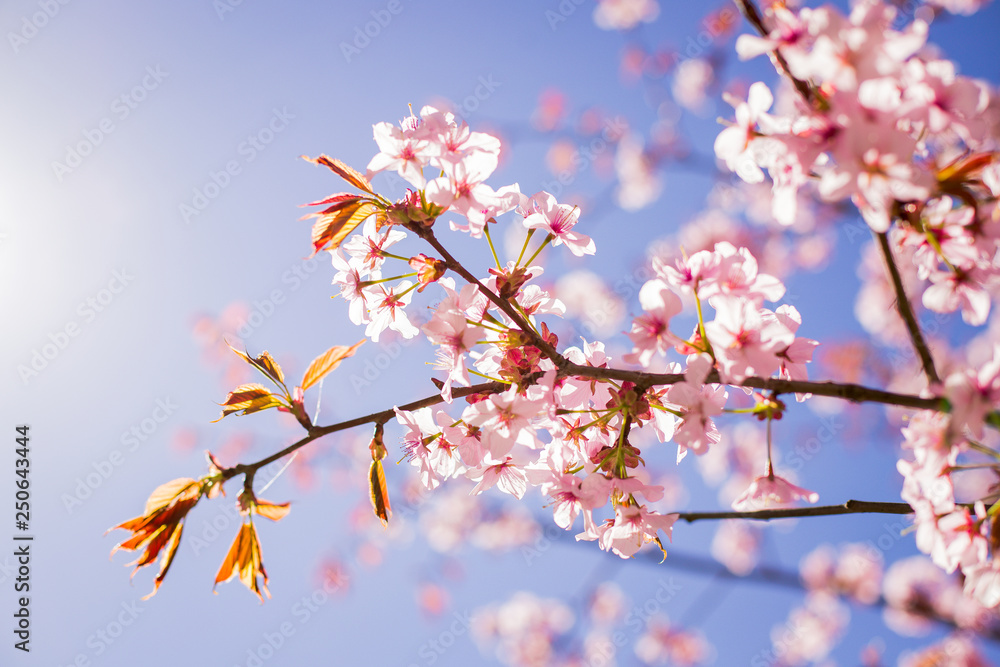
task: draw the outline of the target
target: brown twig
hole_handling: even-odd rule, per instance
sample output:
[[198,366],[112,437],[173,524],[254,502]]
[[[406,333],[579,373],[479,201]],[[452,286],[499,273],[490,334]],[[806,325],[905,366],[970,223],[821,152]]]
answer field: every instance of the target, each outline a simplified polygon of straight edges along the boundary
[[459,274],[468,282],[477,286],[480,291],[517,325],[519,329],[532,339],[532,344],[536,347],[559,368],[567,366],[570,362],[545,340],[535,332],[534,328],[513,308],[509,302],[490,290],[449,253],[436,237],[432,229],[415,225],[413,228],[419,236],[429,243],[442,257],[449,269]]
[[897,309],[904,322],[914,347],[921,361],[924,372],[930,385],[935,385],[940,383],[931,352],[923,336],[911,305],[906,295],[901,276],[895,262],[886,231],[876,234],[883,259],[890,276],[896,298]]
[[[779,379],[750,377],[745,379],[739,386],[770,390],[777,393],[807,393],[843,399],[853,402],[871,402],[910,408],[946,411],[949,406],[940,399],[894,393],[853,384],[783,380]],[[315,440],[326,435],[370,423],[384,423],[395,417],[394,409],[389,409],[323,427],[313,427],[306,436],[276,453],[250,464],[239,464],[223,471],[223,478],[227,480],[234,476],[254,471],[286,456]],[[684,374],[659,374],[621,369],[591,367],[569,363],[557,372],[561,376],[574,376],[631,381],[642,387],[671,385],[684,380]],[[500,382],[489,382],[455,389],[451,392],[454,399],[477,393],[500,393],[511,386]],[[402,410],[411,411],[440,404],[445,401],[440,394],[435,394],[398,407]],[[718,375],[713,371],[706,381],[718,382]]]
[[[250,464],[239,464],[223,471],[223,478],[227,480],[239,474],[248,474],[288,455],[317,439],[332,433],[371,423],[385,423],[395,417],[395,407],[353,419],[322,427],[313,427],[306,436],[276,453]],[[509,385],[497,382],[488,382],[453,390],[452,395],[455,399],[482,392],[496,393],[507,389]],[[399,406],[398,410],[413,411],[445,402],[439,393],[419,400]]]
[[[776,48],[770,54],[775,67],[789,79],[803,99],[810,104],[816,104],[816,96],[810,85],[793,75],[785,58]],[[752,0],[734,0],[740,12],[762,37],[768,37],[769,32],[765,26],[758,9]]]
[[690,523],[701,520],[740,519],[767,520],[813,516],[823,516],[866,513],[899,514],[909,514],[913,512],[912,508],[906,503],[882,502],[874,502],[854,500],[849,500],[840,505],[834,505],[749,511],[705,512],[694,512],[678,513],[679,519]]

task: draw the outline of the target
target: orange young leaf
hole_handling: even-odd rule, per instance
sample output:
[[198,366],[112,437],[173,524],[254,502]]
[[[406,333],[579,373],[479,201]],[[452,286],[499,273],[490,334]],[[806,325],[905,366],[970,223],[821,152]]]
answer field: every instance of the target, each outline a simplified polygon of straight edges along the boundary
[[312,228],[312,241],[314,248],[313,255],[325,249],[335,249],[358,226],[379,209],[375,204],[367,200],[359,200],[340,206],[334,206],[317,215],[319,219]]
[[181,495],[188,491],[193,485],[199,482],[191,478],[179,478],[163,484],[156,488],[152,493],[147,500],[144,511],[144,515],[151,515],[157,511],[165,508]]
[[351,167],[339,160],[331,158],[325,155],[321,155],[314,159],[307,156],[301,156],[306,160],[315,164],[326,166],[342,178],[352,185],[371,194],[374,194],[371,184],[366,177]]
[[263,374],[280,386],[284,387],[284,376],[280,367],[270,354],[266,350],[257,357],[250,356],[248,352],[242,352],[228,344],[231,350],[257,369]]
[[[263,604],[265,595],[270,599],[270,594],[267,588],[268,576],[262,563],[260,545],[256,531],[252,523],[244,522],[241,527],[235,539],[216,576],[215,585],[229,581],[234,576],[238,575],[242,583],[259,597]],[[264,578],[262,582],[258,581],[260,577]]]
[[352,346],[334,346],[312,361],[305,373],[300,387],[304,391],[314,385],[328,373],[335,369],[343,359],[353,356],[357,349],[367,340],[363,339]]
[[237,413],[246,415],[273,407],[279,407],[285,404],[270,392],[264,386],[254,383],[239,386],[227,395],[226,401],[222,404],[223,412],[218,421],[230,414]]
[[256,497],[251,490],[244,489],[237,498],[241,513],[246,514],[256,513],[277,522],[289,513],[290,509],[290,505],[288,502],[279,504],[273,503]]
[[387,526],[389,518],[391,515],[391,509],[383,466],[381,460],[373,460],[371,464],[369,474],[370,496],[375,514],[380,520],[384,526]]
[[144,550],[139,558],[128,565],[135,565],[132,576],[141,568],[152,563],[160,556],[160,569],[154,581],[154,590],[143,599],[147,599],[155,594],[170,568],[180,542],[185,517],[201,498],[203,490],[202,482],[191,478],[180,478],[164,484],[155,489],[147,501],[144,515],[124,522],[108,530],[124,529],[132,532],[132,536],[114,547],[111,554],[119,550],[133,551]]
[[254,507],[254,511],[258,514],[273,521],[278,521],[285,517],[290,512],[290,503],[286,502],[280,504],[272,503],[258,499]]
[[336,193],[323,199],[300,205],[300,207],[331,205],[335,205],[348,200],[356,200],[360,198],[359,195],[351,193]]

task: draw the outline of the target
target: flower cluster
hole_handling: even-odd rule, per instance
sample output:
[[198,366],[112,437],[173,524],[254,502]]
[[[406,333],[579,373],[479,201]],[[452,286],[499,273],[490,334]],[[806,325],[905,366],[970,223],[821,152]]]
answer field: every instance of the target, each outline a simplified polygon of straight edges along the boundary
[[736,122],[722,131],[715,142],[716,156],[747,183],[763,182],[765,169],[772,179],[772,203],[774,218],[789,226],[797,220],[799,188],[813,187],[822,199],[832,202],[850,198],[873,231],[883,233],[897,220],[896,244],[910,249],[921,280],[928,281],[922,299],[924,306],[939,313],[960,310],[965,321],[976,326],[985,322],[1000,271],[993,260],[1000,242],[999,208],[1000,166],[994,159],[995,144],[982,117],[990,99],[987,85],[956,73],[955,65],[925,46],[928,22],[918,17],[899,31],[893,28],[897,9],[877,0],[858,2],[847,17],[831,6],[793,10],[776,3],[765,16],[770,33],[763,37],[742,35],[736,49],[743,59],[769,52],[779,54],[798,83],[796,98],[783,105],[780,113],[770,113],[774,98],[764,82],[751,85],[747,101],[734,100]]
[[[897,466],[904,479],[902,497],[914,508],[917,546],[948,573],[960,568],[964,576],[966,592],[988,607],[1000,606],[1000,560],[997,556],[997,510],[1000,505],[994,504],[988,510],[982,500],[971,506],[957,503],[953,475],[967,469],[986,468],[1000,471],[1000,455],[978,442],[984,435],[984,422],[988,413],[1000,400],[1000,345],[995,349],[993,361],[977,371],[956,371],[945,381],[945,395],[954,408],[950,414],[923,411],[916,414],[903,430],[904,448],[911,451],[913,460],[900,460]],[[972,453],[984,454],[989,460],[983,464],[959,465],[959,456]]]
[[[422,332],[437,349],[436,367],[446,374],[439,384],[444,402],[454,405],[455,386],[471,387],[471,374],[494,381],[497,385],[468,397],[464,408],[396,410],[397,421],[406,428],[403,449],[428,490],[451,478],[464,477],[477,482],[473,494],[493,488],[521,499],[532,486],[550,501],[557,525],[568,530],[582,515],[584,530],[577,537],[627,558],[651,541],[663,548],[660,533],[670,536],[676,515],[663,515],[649,507],[664,496],[664,487],[646,483],[645,462],[628,434],[649,425],[660,441],[678,444],[678,461],[690,450],[703,455],[720,437],[713,419],[724,412],[728,394],[724,385],[753,377],[804,380],[816,341],[795,336],[802,319],[794,306],[763,307],[782,298],[786,288],[777,277],[761,272],[750,250],[724,242],[673,263],[654,261],[655,278],[643,286],[638,297],[644,312],[632,325],[633,350],[624,360],[645,368],[674,349],[687,359],[682,381],[651,387],[605,375],[612,362],[602,342],[587,342],[563,349],[542,318],[563,316],[567,308],[537,282],[544,270],[533,262],[545,245],[562,246],[577,256],[595,253],[594,241],[576,230],[580,211],[545,192],[524,196],[515,183],[495,190],[484,182],[496,167],[501,142],[430,106],[395,126],[382,122],[373,129],[379,149],[364,177],[328,157],[316,159],[370,195],[361,195],[372,207],[360,233],[342,242],[363,220],[346,220],[339,208],[319,213],[313,237],[329,242],[341,295],[348,301],[351,318],[374,341],[388,328],[410,338]],[[449,227],[488,241],[496,263],[486,275],[474,276],[447,252],[435,237],[436,221],[448,212],[462,216]],[[743,510],[817,497],[775,475],[768,456],[765,475],[754,480],[735,506]],[[526,238],[517,260],[500,262],[489,230],[508,214],[520,222]],[[413,292],[436,282],[444,292],[419,330],[406,315]],[[367,178],[392,168],[414,188],[394,203],[375,195]],[[441,259],[396,255],[388,249],[406,237],[404,229],[429,242]],[[670,320],[681,312],[684,298],[697,301],[698,327],[690,338],[670,331]],[[758,395],[756,412],[761,419],[780,418],[781,403]],[[401,260],[419,272],[384,279],[386,261]],[[546,234],[532,255],[526,257],[534,234]],[[715,319],[705,321],[702,302],[714,309]],[[428,166],[443,174],[429,181],[423,173]],[[324,205],[350,195],[339,194],[315,203]],[[467,283],[460,287],[448,271],[456,272]],[[610,502],[607,519],[594,514]],[[417,275],[417,282],[388,283]],[[680,372],[681,364],[670,361],[671,371]]]

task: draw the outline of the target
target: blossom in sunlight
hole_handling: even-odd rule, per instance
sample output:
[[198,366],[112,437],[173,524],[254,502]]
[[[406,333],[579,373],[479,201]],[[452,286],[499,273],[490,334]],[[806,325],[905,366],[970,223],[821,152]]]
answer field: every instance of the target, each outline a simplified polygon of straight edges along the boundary
[[646,665],[675,665],[679,667],[688,667],[707,663],[713,654],[712,648],[702,634],[693,630],[688,630],[671,623],[666,617],[659,615],[650,618],[644,633],[635,641],[634,651],[637,657]]
[[826,657],[844,634],[850,619],[850,610],[836,596],[823,593],[811,593],[806,596],[805,604],[792,610],[786,622],[772,629],[771,637],[775,655],[779,658],[782,664],[797,667],[801,665],[814,664]]
[[660,546],[665,559],[666,553],[658,535],[659,530],[664,532],[670,539],[673,525],[678,518],[677,514],[662,515],[641,505],[618,506],[615,510],[615,519],[609,519],[600,526],[587,526],[587,530],[577,535],[576,540],[597,540],[602,550],[614,552],[623,558],[630,558],[647,543],[655,542]]
[[735,106],[736,123],[722,130],[716,139],[714,147],[716,156],[725,162],[728,167],[748,183],[758,183],[764,180],[763,173],[751,153],[751,144],[760,134],[757,129],[758,122],[766,121],[767,113],[773,102],[773,96],[765,83],[757,82],[751,86],[747,103],[731,99],[727,99]]
[[625,360],[645,367],[649,366],[655,354],[664,354],[680,340],[668,330],[670,319],[682,311],[682,304],[680,298],[670,290],[666,282],[655,279],[644,284],[639,293],[639,302],[646,314],[639,316],[633,321],[632,330],[628,334],[634,345],[632,353],[626,355]]
[[671,88],[674,98],[681,106],[696,112],[701,110],[705,105],[707,98],[707,90],[715,81],[714,68],[707,60],[697,58],[682,60],[677,66]]
[[771,471],[767,474],[755,478],[745,492],[732,503],[732,508],[737,511],[752,511],[770,508],[775,505],[782,506],[801,500],[816,504],[819,498],[818,494],[795,485]]
[[643,22],[648,23],[654,21],[659,14],[660,9],[657,0],[599,0],[593,14],[595,24],[600,28],[607,30],[629,30]]
[[678,407],[683,413],[681,422],[676,428],[673,438],[678,445],[677,462],[681,461],[689,449],[700,455],[708,451],[709,445],[720,443],[720,435],[712,417],[722,414],[728,395],[726,389],[720,385],[703,384],[712,366],[711,358],[707,355],[700,355],[689,361],[684,381],[671,385],[666,394],[666,399],[669,403]]
[[412,298],[412,283],[407,280],[394,287],[387,288],[384,282],[366,288],[366,297],[371,301],[371,319],[366,328],[365,334],[374,342],[378,342],[380,335],[384,330],[389,329],[399,332],[405,339],[413,338],[419,333],[419,329],[410,322],[404,310]]
[[576,256],[595,253],[595,245],[591,238],[573,230],[578,221],[580,212],[578,207],[558,203],[552,195],[544,191],[531,196],[535,203],[534,211],[524,218],[523,225],[530,229],[539,229],[546,232],[554,237],[553,246],[564,244]]
[[474,480],[479,480],[471,493],[475,495],[495,486],[501,491],[521,500],[527,489],[527,482],[525,472],[514,460],[512,456],[506,456],[503,461],[495,462],[485,461],[479,468],[469,471],[468,476]]
[[760,530],[749,522],[729,520],[721,521],[716,531],[711,546],[712,556],[726,567],[729,571],[738,576],[744,576],[751,572],[756,566],[760,556],[760,547],[761,539]]
[[705,324],[705,332],[716,353],[722,375],[726,378],[737,382],[749,376],[767,377],[781,368],[782,361],[777,354],[788,349],[795,341],[795,336],[780,322],[772,311],[759,308],[747,298],[718,297],[712,302],[716,309],[716,319]]
[[654,203],[660,195],[663,188],[663,183],[655,168],[655,164],[647,153],[641,136],[631,131],[620,138],[614,157],[614,164],[618,185],[615,192],[615,202],[626,211],[637,211]]

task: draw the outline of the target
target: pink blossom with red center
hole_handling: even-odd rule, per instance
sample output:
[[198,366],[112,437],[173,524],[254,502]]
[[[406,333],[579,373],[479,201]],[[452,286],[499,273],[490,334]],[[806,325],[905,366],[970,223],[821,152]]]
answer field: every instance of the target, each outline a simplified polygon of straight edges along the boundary
[[636,318],[632,326],[632,331],[628,334],[634,345],[632,353],[625,356],[625,361],[638,364],[644,368],[648,367],[655,353],[664,354],[680,340],[668,330],[670,319],[683,310],[680,298],[670,290],[666,282],[659,279],[654,279],[644,284],[639,293],[639,302],[646,314]]
[[532,212],[523,220],[524,226],[530,229],[541,229],[554,236],[553,246],[564,244],[576,256],[595,253],[595,246],[593,240],[589,237],[572,230],[578,220],[580,212],[578,207],[558,203],[553,195],[543,191],[532,196],[534,207]]
[[386,288],[384,283],[365,288],[365,293],[371,305],[371,320],[366,328],[366,335],[374,342],[378,342],[380,334],[387,328],[398,332],[405,338],[413,338],[419,333],[419,329],[410,322],[404,310],[412,298],[412,282],[404,281],[393,288]]

